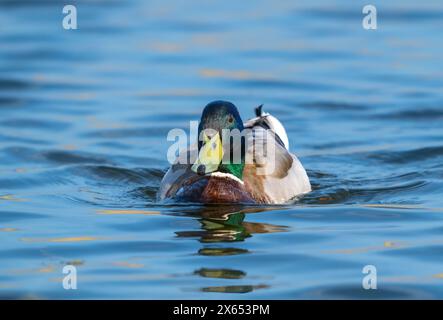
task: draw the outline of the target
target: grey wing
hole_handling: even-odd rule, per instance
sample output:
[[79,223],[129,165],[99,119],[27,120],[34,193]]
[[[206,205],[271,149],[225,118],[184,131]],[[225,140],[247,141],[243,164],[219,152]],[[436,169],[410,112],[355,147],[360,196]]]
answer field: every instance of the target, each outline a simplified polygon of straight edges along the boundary
[[157,200],[163,200],[170,197],[174,196],[175,194],[185,181],[197,174],[191,170],[192,165],[190,161],[196,157],[196,148],[192,148],[185,151],[187,155],[186,159],[188,163],[178,163],[178,159],[182,157],[179,156],[176,160],[176,161],[168,170],[162,179],[157,195]]
[[243,179],[251,193],[255,194],[256,198],[261,202],[280,204],[285,203],[289,201],[297,196],[311,191],[311,187],[307,173],[296,156],[290,153],[280,141],[272,130],[267,130],[259,125],[252,127],[252,135],[248,136],[246,163]]

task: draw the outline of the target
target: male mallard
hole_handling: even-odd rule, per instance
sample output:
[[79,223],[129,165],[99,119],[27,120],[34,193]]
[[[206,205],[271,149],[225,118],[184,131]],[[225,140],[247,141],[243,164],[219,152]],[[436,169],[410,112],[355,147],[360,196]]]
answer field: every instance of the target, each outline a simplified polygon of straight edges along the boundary
[[311,185],[305,170],[295,155],[289,153],[289,142],[284,127],[276,118],[262,111],[262,106],[256,108],[256,117],[243,123],[237,109],[232,103],[224,101],[215,101],[208,104],[203,111],[198,130],[198,145],[186,151],[185,158],[191,161],[176,161],[163,177],[158,194],[159,200],[170,199],[181,201],[208,203],[245,203],[268,204],[281,204],[289,202],[297,196],[311,191]]

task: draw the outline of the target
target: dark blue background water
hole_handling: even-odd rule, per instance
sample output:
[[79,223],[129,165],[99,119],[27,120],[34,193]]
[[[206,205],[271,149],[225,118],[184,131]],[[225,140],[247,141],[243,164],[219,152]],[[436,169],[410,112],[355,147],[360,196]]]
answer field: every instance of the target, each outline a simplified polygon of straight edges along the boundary
[[[66,1],[0,0],[0,298],[195,298],[199,299],[264,298],[443,298],[443,41],[443,4],[439,1],[370,1],[378,8],[378,30],[364,30],[361,25],[363,1],[131,1],[71,1],[78,8],[78,31],[62,29],[62,9]],[[172,128],[187,128],[190,120],[197,120],[204,105],[215,98],[234,101],[246,120],[259,103],[282,121],[288,130],[292,151],[299,156],[309,174],[315,190],[295,205],[269,208],[167,206],[155,203],[155,192],[168,165],[166,133]],[[378,290],[362,290],[362,268],[368,264],[378,267]],[[63,265],[74,264],[78,270],[78,289],[69,291],[62,288]]]

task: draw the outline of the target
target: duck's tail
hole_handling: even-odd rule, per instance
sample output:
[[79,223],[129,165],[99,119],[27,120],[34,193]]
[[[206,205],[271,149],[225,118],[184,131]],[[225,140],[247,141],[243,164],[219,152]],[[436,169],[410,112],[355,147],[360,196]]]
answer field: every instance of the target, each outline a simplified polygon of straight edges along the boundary
[[252,127],[256,125],[259,125],[274,132],[280,140],[283,146],[289,151],[289,140],[285,129],[281,122],[275,117],[268,113],[263,111],[263,104],[255,108],[256,118],[250,119],[246,124],[247,127]]
[[264,112],[263,111],[263,104],[259,105],[259,106],[255,108],[255,111],[256,117],[262,117]]

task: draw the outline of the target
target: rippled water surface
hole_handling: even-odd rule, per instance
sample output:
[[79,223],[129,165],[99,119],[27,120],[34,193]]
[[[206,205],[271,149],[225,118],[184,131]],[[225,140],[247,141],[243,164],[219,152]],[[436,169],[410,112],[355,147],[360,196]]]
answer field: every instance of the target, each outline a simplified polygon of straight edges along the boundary
[[[65,31],[61,24],[64,1],[1,0],[0,7],[0,298],[193,298],[202,299],[261,298],[282,299],[305,298],[443,298],[443,41],[443,4],[439,1],[371,1],[378,8],[378,30],[366,31],[361,26],[363,1],[191,1],[72,1],[78,8],[78,30]],[[287,127],[292,150],[301,158],[315,190],[294,205],[267,207],[165,205],[156,202],[155,194],[166,168],[167,132],[175,127],[187,129],[191,120],[198,120],[204,104],[216,99],[230,100],[238,106],[244,119],[253,115],[253,108],[261,103]],[[78,290],[62,289],[62,267],[68,263],[77,266]],[[378,290],[362,290],[363,266],[377,266]]]

